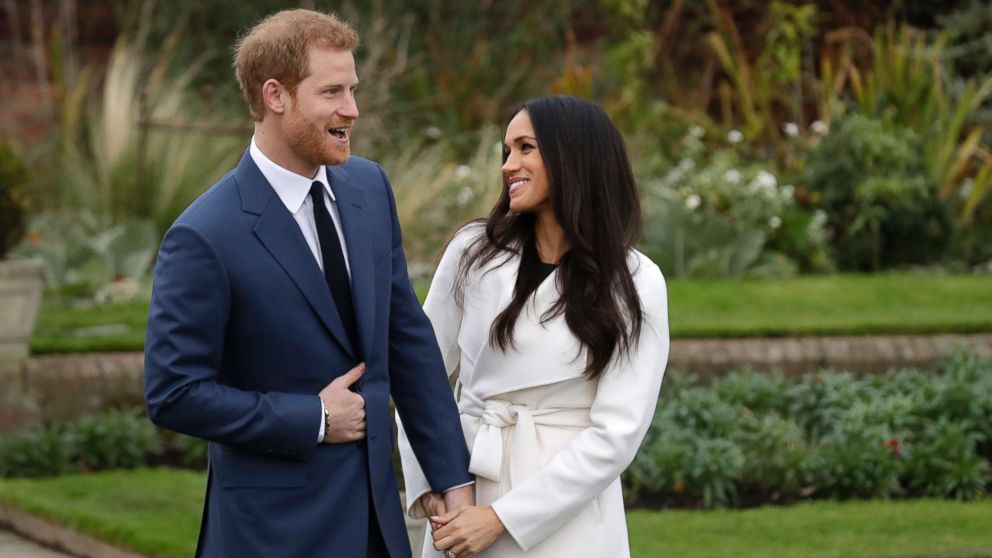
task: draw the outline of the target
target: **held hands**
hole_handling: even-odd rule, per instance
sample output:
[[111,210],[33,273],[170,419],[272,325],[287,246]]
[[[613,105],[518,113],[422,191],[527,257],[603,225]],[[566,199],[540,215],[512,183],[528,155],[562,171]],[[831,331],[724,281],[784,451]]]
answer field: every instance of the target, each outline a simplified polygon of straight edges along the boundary
[[430,517],[431,523],[439,526],[433,531],[434,546],[438,550],[459,558],[466,558],[476,554],[493,544],[500,535],[506,531],[504,525],[491,507],[466,506],[443,515]]
[[[451,489],[441,494],[434,492],[425,493],[418,500],[425,513],[428,517],[437,516],[444,516],[448,510],[456,510],[466,506],[470,506],[475,503],[474,490],[474,485],[468,485]],[[431,527],[432,531],[440,526],[439,524],[432,522]]]
[[362,396],[348,389],[362,377],[365,371],[365,364],[361,363],[346,373],[336,378],[321,391],[319,395],[330,415],[330,423],[325,430],[323,442],[328,443],[336,443],[351,442],[363,439],[366,435],[366,424],[365,401]]

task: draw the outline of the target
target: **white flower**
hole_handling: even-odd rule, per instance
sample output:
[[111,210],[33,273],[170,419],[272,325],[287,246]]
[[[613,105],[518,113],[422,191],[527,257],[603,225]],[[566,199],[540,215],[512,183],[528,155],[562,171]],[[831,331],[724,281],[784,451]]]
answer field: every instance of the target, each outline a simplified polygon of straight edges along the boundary
[[739,170],[735,169],[728,169],[723,175],[723,180],[728,183],[733,184],[737,184],[743,179],[743,174]]
[[467,187],[463,187],[456,196],[456,202],[459,206],[463,206],[470,202],[472,198],[472,193],[471,189]]
[[470,166],[463,164],[457,167],[455,171],[455,176],[460,179],[463,179],[468,177],[472,174],[472,170]]
[[696,194],[691,194],[685,201],[686,208],[692,211],[698,208],[701,204],[701,197]]
[[793,199],[795,190],[794,186],[790,185],[784,185],[781,190],[781,193],[784,200],[789,200]]
[[781,219],[777,216],[772,216],[768,222],[769,227],[774,230],[779,228],[782,223]]
[[767,192],[777,187],[777,180],[775,176],[767,171],[761,170],[756,176],[749,185],[749,190],[754,193],[761,192]]
[[810,128],[812,132],[818,135],[825,135],[828,133],[829,129],[828,125],[824,122],[820,120],[817,120],[811,123]]
[[811,227],[819,228],[825,225],[827,221],[827,215],[825,211],[821,209],[817,209],[814,213],[811,222]]
[[734,129],[728,132],[727,137],[727,141],[734,144],[742,142],[744,140],[744,136],[742,132],[738,130]]
[[430,126],[425,131],[425,135],[432,139],[439,139],[442,135],[441,129],[435,126]]
[[692,170],[695,168],[695,162],[688,158],[684,158],[679,161],[678,166],[679,170],[684,172]]
[[688,133],[692,138],[699,138],[703,137],[705,131],[701,126],[697,125],[693,125],[689,128]]
[[785,134],[791,137],[796,137],[799,133],[799,127],[796,123],[792,122],[786,122],[783,126],[783,130]]
[[968,178],[963,182],[959,192],[960,198],[964,200],[968,199],[974,187],[974,178]]

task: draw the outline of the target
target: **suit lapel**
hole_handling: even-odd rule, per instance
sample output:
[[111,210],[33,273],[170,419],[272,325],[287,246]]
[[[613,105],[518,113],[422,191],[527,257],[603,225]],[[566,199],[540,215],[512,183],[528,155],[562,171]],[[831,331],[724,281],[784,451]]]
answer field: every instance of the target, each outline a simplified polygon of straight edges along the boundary
[[242,199],[243,210],[259,216],[253,229],[256,236],[272,256],[291,278],[332,335],[349,354],[355,356],[325,280],[294,218],[276,196],[274,191],[246,152],[235,173]]
[[331,189],[334,193],[346,244],[351,275],[352,295],[361,353],[367,357],[372,344],[372,340],[375,316],[375,298],[372,247],[372,224],[365,208],[365,192],[349,182],[349,174],[340,166],[326,167]]

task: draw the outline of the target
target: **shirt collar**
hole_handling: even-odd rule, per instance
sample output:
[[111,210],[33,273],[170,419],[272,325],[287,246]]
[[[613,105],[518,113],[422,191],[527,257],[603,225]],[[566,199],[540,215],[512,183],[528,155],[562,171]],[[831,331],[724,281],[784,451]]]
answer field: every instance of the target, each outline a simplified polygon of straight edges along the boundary
[[308,196],[313,181],[320,181],[332,201],[336,201],[333,191],[330,189],[326,174],[326,170],[323,165],[319,166],[316,176],[312,179],[295,173],[280,166],[269,158],[259,149],[253,135],[249,149],[250,156],[290,213],[295,214],[299,211]]

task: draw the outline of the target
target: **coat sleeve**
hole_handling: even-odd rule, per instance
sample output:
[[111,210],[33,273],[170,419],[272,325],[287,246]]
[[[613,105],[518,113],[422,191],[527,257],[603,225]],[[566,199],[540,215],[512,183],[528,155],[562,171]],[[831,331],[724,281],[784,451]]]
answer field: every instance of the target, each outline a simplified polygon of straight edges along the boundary
[[529,550],[561,527],[607,488],[631,462],[652,421],[668,357],[669,342],[666,287],[663,277],[655,264],[642,264],[639,272],[647,275],[637,283],[644,313],[644,319],[638,344],[628,359],[616,360],[598,380],[597,391],[590,410],[591,424],[559,451],[548,464],[493,502],[492,507],[512,537],[522,549]]
[[150,418],[155,424],[189,435],[267,455],[307,459],[316,448],[321,412],[319,396],[274,392],[262,393],[237,389],[218,382],[231,306],[230,287],[224,266],[214,247],[199,229],[187,224],[178,224],[170,228],[162,242],[157,261],[145,343],[145,394]]
[[[459,263],[466,245],[466,233],[460,232],[450,242],[437,267],[423,308],[432,325],[443,359],[445,368],[449,378],[456,372],[461,356],[458,339],[462,318],[462,310],[454,300],[454,281]],[[398,445],[405,485],[407,513],[414,518],[425,518],[426,513],[419,504],[418,500],[424,494],[432,491],[432,487],[425,476],[408,438],[401,417],[397,414]]]
[[[391,394],[396,406],[399,441],[404,460],[404,471],[406,463],[417,463],[417,479],[412,483],[416,486],[426,486],[438,492],[472,482],[472,477],[468,472],[468,451],[461,428],[458,411],[444,368],[445,359],[441,356],[432,326],[419,302],[409,280],[398,219],[390,190],[391,216],[393,222],[392,279],[389,327],[389,351]],[[409,483],[407,489],[408,499],[411,495]]]

